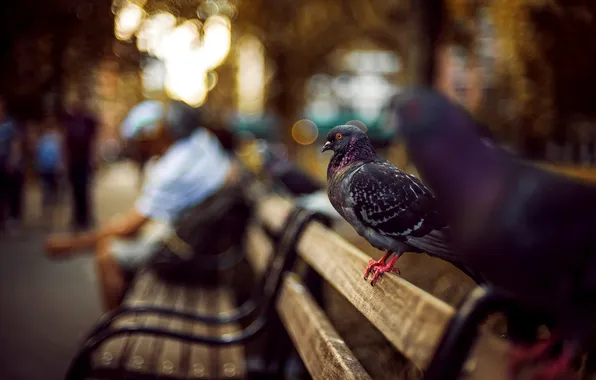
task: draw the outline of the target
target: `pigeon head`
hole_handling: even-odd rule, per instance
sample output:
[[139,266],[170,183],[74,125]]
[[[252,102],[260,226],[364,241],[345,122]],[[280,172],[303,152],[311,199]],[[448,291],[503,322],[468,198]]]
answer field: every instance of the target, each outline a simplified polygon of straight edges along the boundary
[[321,151],[322,152],[329,150],[336,152],[345,152],[351,144],[352,144],[357,140],[368,141],[367,135],[358,127],[351,125],[341,125],[335,127],[330,130],[327,136],[327,141],[324,145]]
[[366,162],[376,160],[377,156],[373,147],[366,133],[357,127],[352,125],[342,125],[334,127],[330,130],[327,137],[327,141],[323,147],[322,152],[329,150],[334,152],[329,164],[327,173],[329,178],[332,177],[343,169],[360,162]]

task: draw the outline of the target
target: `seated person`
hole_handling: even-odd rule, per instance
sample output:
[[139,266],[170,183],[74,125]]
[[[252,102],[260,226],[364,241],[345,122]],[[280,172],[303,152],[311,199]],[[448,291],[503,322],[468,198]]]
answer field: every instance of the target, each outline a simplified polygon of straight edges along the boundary
[[100,286],[105,309],[109,310],[118,306],[126,287],[127,275],[149,263],[163,239],[168,237],[173,231],[173,224],[185,210],[196,205],[226,186],[232,186],[238,182],[239,167],[223,149],[217,138],[204,128],[198,127],[201,121],[197,110],[181,102],[171,101],[164,103],[156,101],[144,101],[131,110],[121,127],[123,137],[137,146],[139,152],[147,157],[160,156],[157,162],[148,172],[140,194],[133,208],[122,216],[109,221],[97,229],[76,235],[71,234],[51,236],[46,240],[46,251],[51,258],[69,257],[80,251],[94,247]]

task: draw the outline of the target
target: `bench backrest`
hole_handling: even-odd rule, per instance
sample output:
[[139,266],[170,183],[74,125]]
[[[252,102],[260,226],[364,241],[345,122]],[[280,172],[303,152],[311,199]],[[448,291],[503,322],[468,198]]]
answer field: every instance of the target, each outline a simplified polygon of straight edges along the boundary
[[[427,367],[444,332],[455,312],[454,308],[397,276],[386,276],[373,289],[368,282],[362,280],[362,271],[371,258],[325,226],[314,221],[306,228],[297,245],[297,251],[300,257],[342,295],[383,334],[392,345],[422,370]],[[347,359],[326,363],[305,363],[315,378],[364,378],[368,376],[361,366],[357,367],[351,377],[319,377],[317,371],[324,371],[326,366],[343,368],[344,376],[349,372],[346,362],[353,363],[353,356],[318,307],[295,277],[288,277],[278,304],[278,312],[294,326],[301,326],[302,331],[294,340],[299,352],[304,352],[307,358],[311,356],[315,339],[304,339],[305,331],[309,331],[309,323],[314,323],[310,330],[329,345],[322,345],[337,357],[344,357]],[[464,369],[467,379],[504,379],[507,344],[487,331],[483,331],[473,352]],[[258,203],[256,212],[258,217],[269,230],[278,233],[282,231],[284,222],[295,206],[290,201],[276,196],[269,196]],[[250,226],[247,253],[256,268],[263,267],[272,248],[269,240],[257,226]],[[327,340],[330,336],[342,343],[336,348]],[[301,297],[299,302],[292,297]],[[292,309],[286,309],[292,304]]]

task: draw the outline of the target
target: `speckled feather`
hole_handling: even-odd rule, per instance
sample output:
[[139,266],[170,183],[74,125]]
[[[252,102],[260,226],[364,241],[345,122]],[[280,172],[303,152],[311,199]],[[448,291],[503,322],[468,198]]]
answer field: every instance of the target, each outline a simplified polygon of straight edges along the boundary
[[366,136],[352,137],[346,149],[335,153],[331,160],[328,168],[329,194],[330,201],[337,211],[365,238],[376,248],[387,251],[405,252],[423,252],[452,261],[456,256],[445,242],[447,229],[446,224],[436,210],[436,201],[428,189],[415,177],[402,171],[387,161],[379,159]]

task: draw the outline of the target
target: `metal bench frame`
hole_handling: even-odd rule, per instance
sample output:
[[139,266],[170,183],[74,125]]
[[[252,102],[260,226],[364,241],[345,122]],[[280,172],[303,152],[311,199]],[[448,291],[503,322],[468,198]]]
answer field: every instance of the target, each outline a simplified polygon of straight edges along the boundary
[[[261,282],[250,299],[232,312],[221,315],[206,315],[177,311],[166,308],[138,306],[123,306],[105,315],[100,320],[76,355],[66,375],[67,380],[83,379],[91,370],[91,354],[102,343],[110,338],[126,334],[146,334],[154,336],[174,338],[185,342],[215,346],[223,346],[246,343],[259,335],[263,330],[271,316],[275,314],[275,304],[282,286],[284,274],[292,269],[296,262],[298,256],[295,248],[306,226],[315,219],[328,225],[328,219],[321,214],[308,210],[297,208],[288,216],[274,250],[274,254],[269,261]],[[240,332],[215,337],[177,332],[162,328],[130,326],[118,327],[113,327],[112,323],[117,317],[131,313],[151,313],[163,316],[185,319],[190,321],[208,324],[224,324],[237,321],[248,316],[254,315],[253,322]]]
[[493,287],[487,286],[478,286],[465,298],[447,327],[430,363],[425,373],[424,380],[456,380],[459,376],[463,366],[469,355],[471,349],[479,334],[479,326],[489,315],[499,312],[503,313],[508,319],[508,324],[518,322],[517,318],[528,315],[532,315],[532,311],[526,308],[517,300]]

